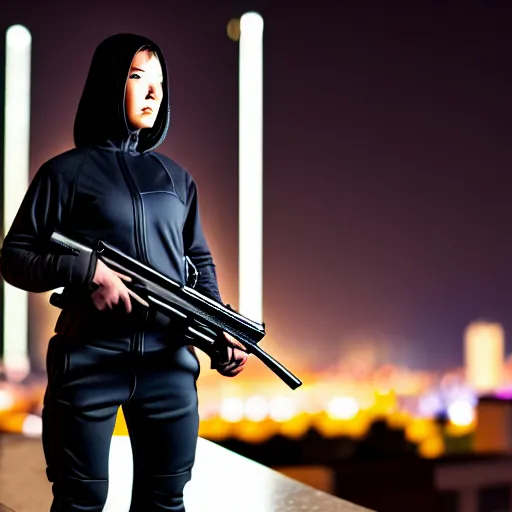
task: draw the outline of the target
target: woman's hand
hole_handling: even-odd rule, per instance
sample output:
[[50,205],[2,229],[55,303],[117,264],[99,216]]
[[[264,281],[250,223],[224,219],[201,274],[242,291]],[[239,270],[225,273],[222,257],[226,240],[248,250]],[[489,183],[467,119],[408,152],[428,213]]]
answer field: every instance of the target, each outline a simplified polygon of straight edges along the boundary
[[222,375],[228,377],[233,377],[239,374],[243,370],[248,358],[248,354],[240,348],[235,347],[240,345],[235,338],[226,333],[223,334],[227,341],[226,348],[226,357],[227,363],[217,365],[217,371]]
[[99,287],[91,296],[93,303],[98,310],[102,311],[107,308],[111,309],[121,301],[124,303],[127,313],[133,311],[130,296],[146,307],[150,307],[148,303],[132,291],[127,288],[123,281],[130,282],[131,278],[115,271],[111,269],[98,258],[93,281]]

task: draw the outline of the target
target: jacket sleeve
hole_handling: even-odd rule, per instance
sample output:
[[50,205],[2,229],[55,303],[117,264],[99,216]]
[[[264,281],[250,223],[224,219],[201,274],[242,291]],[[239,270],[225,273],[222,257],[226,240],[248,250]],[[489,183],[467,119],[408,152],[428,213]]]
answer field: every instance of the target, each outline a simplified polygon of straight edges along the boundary
[[5,281],[18,288],[32,292],[42,292],[65,286],[78,287],[90,284],[96,267],[96,258],[94,254],[82,254],[78,256],[66,254],[57,254],[50,246],[49,238],[52,232],[62,228],[72,195],[73,183],[68,177],[70,173],[59,173],[57,166],[47,162],[37,172],[30,185],[11,227],[4,240],[0,254],[0,272]]
[[187,189],[187,214],[185,222],[183,235],[185,255],[189,257],[199,273],[199,277],[195,288],[200,292],[209,297],[219,302],[222,302],[219,290],[215,267],[212,256],[203,231],[199,211],[197,188],[193,180],[191,180]]

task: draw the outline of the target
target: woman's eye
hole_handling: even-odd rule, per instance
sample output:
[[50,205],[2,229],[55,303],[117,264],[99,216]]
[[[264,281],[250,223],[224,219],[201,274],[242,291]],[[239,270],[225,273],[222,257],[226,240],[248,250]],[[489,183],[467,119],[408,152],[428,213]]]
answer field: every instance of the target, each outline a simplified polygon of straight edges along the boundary
[[139,79],[141,78],[139,74],[135,73],[134,73],[130,75],[130,79]]

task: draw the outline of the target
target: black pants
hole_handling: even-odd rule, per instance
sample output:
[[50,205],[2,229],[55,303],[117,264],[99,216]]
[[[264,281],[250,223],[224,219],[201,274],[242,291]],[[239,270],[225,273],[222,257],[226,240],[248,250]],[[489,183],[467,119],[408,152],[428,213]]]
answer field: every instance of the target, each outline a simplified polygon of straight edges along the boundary
[[143,351],[131,340],[124,344],[111,340],[83,340],[56,335],[50,341],[47,359],[48,381],[43,410],[43,446],[46,458],[48,479],[52,482],[54,499],[50,512],[102,511],[107,497],[108,485],[108,458],[111,439],[119,406],[122,406],[129,432],[134,458],[134,479],[130,512],[184,511],[183,489],[190,477],[194,461],[198,431],[198,418],[196,380],[198,375],[198,361],[185,347],[170,350],[168,342],[164,344],[145,339]]

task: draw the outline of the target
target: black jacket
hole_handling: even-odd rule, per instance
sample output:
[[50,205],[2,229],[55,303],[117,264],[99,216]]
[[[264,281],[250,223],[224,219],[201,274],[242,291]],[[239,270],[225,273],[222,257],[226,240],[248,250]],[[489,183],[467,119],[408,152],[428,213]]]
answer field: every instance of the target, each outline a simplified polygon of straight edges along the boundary
[[[145,38],[130,34],[121,34],[109,38],[99,45],[94,55],[75,121],[74,134],[76,148],[49,160],[36,173],[12,226],[4,241],[0,256],[0,272],[8,283],[30,292],[41,292],[61,287],[81,291],[88,290],[95,270],[95,257],[59,254],[48,244],[49,237],[54,229],[90,245],[101,239],[182,284],[186,278],[186,255],[199,270],[198,291],[220,301],[214,265],[200,222],[197,189],[193,178],[174,161],[153,151],[165,138],[170,120],[169,91],[165,59],[159,47]],[[156,51],[162,66],[164,78],[163,90],[164,96],[154,128],[134,132],[130,130],[125,119],[124,90],[132,59],[137,51],[148,46]]]

